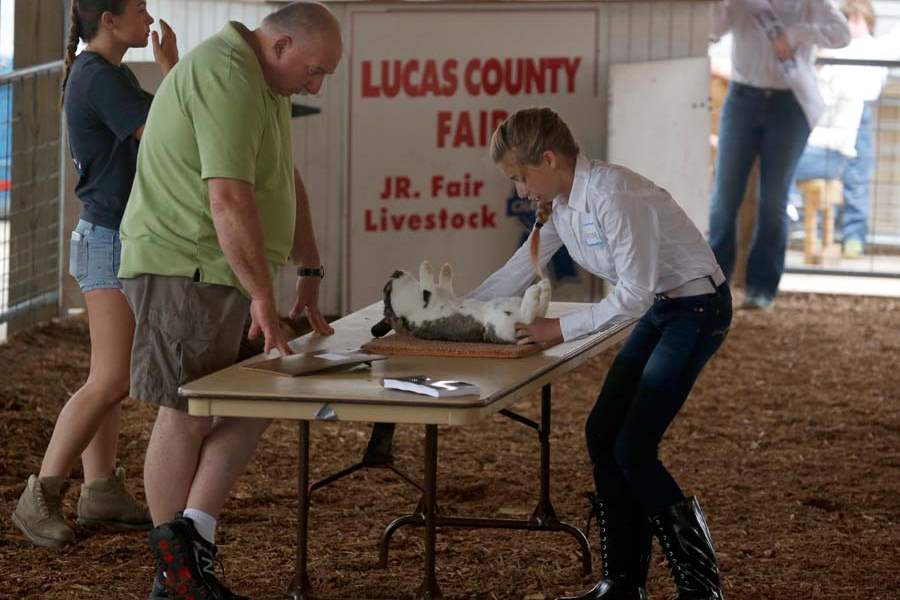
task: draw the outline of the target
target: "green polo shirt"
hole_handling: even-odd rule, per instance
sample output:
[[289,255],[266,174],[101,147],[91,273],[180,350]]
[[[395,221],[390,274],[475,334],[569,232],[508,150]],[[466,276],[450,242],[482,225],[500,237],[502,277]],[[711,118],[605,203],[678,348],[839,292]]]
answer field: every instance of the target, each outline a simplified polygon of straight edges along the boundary
[[198,270],[202,282],[229,285],[243,290],[222,251],[212,219],[206,180],[213,177],[243,180],[254,186],[264,236],[266,256],[272,271],[286,263],[292,250],[296,207],[290,125],[291,114],[289,99],[275,95],[266,83],[256,54],[241,36],[235,23],[228,23],[220,33],[202,43],[182,59],[165,78],[154,99],[139,150],[135,180],[121,225],[122,250],[119,277],[129,278],[144,274],[192,277]]

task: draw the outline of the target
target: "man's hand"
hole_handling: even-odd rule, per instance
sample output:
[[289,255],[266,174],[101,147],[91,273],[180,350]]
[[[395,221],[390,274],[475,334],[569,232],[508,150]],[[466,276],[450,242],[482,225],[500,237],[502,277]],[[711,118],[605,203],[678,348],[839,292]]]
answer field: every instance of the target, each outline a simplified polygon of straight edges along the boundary
[[515,323],[516,330],[517,344],[521,345],[535,343],[555,343],[563,341],[559,319],[537,318],[531,324],[527,325],[520,323]]
[[794,49],[791,45],[785,33],[781,33],[772,43],[773,49],[778,60],[785,61],[791,58],[794,54]]
[[296,319],[305,314],[308,320],[310,325],[316,333],[328,336],[334,333],[333,329],[324,318],[318,307],[318,300],[320,281],[319,277],[298,277],[296,286],[297,298],[296,302],[290,313],[290,319]]
[[160,67],[164,77],[179,60],[179,54],[177,46],[177,38],[173,30],[164,20],[159,19],[162,36],[155,31],[151,33],[154,59]]
[[249,339],[256,339],[262,332],[265,342],[264,351],[267,355],[272,348],[278,348],[283,356],[294,354],[286,340],[281,329],[274,301],[270,299],[251,299],[250,312],[252,321],[248,334]]

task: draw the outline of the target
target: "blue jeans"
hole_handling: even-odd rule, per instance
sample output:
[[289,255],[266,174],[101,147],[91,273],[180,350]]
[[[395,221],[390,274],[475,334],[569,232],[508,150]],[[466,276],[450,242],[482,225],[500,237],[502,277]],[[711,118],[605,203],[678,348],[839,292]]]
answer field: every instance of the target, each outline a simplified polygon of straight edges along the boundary
[[658,299],[638,322],[610,368],[596,403],[586,422],[586,436],[588,452],[593,464],[595,485],[599,496],[625,498],[636,501],[651,515],[684,499],[682,491],[658,458],[658,446],[666,430],[684,403],[699,373],[725,339],[732,317],[732,302],[728,283],[723,283],[714,294],[672,299]]
[[771,299],[776,295],[784,265],[788,226],[786,208],[795,170],[809,135],[810,129],[803,112],[793,93],[785,90],[769,90],[731,83],[722,111],[715,183],[710,216],[710,244],[727,278],[733,274],[736,252],[736,223],[747,180],[755,158],[759,155],[760,167],[757,222],[751,242],[746,275],[746,293]]
[[803,152],[797,166],[794,179],[799,182],[814,179],[842,179],[849,161],[849,157],[835,150],[812,146],[807,146]]
[[798,208],[801,215],[803,208],[803,200],[801,192],[795,185],[799,182],[815,179],[841,180],[850,159],[845,155],[837,151],[820,147],[807,145],[802,154],[797,166],[791,191],[791,204]]
[[865,243],[868,231],[868,221],[871,203],[870,184],[874,172],[875,162],[875,149],[873,141],[873,123],[872,102],[867,102],[864,108],[856,143],[857,158],[851,160],[844,172],[843,180],[844,194],[844,205],[842,211],[841,233],[843,241],[855,240]]

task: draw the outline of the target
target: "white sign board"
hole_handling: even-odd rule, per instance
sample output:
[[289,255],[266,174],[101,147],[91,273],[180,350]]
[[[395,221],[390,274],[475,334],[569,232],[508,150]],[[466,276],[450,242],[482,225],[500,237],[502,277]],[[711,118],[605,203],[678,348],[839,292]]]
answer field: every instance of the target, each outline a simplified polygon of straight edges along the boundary
[[464,9],[441,11],[353,11],[351,19],[351,97],[349,102],[347,256],[345,309],[355,310],[379,299],[383,285],[396,268],[417,272],[420,261],[426,258],[437,266],[448,261],[456,268],[456,293],[465,293],[504,263],[517,246],[524,229],[517,218],[508,216],[506,200],[513,187],[488,159],[489,140],[495,126],[514,110],[530,106],[550,106],[565,118],[579,140],[598,140],[599,104],[596,92],[596,16],[593,10],[537,9],[506,11]]
[[610,72],[608,161],[623,165],[648,178],[668,191],[702,232],[708,231],[710,188],[709,166],[710,162],[709,69],[708,57],[612,65]]

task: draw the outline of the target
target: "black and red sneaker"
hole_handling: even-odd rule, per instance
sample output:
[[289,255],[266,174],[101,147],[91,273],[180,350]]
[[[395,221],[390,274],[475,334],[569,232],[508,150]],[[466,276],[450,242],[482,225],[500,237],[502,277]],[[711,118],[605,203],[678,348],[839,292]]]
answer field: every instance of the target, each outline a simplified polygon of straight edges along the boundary
[[155,556],[169,596],[170,600],[250,600],[248,598],[234,594],[215,577],[214,568],[217,548],[199,535],[191,519],[179,515],[174,520],[163,524],[150,531],[149,544]]
[[148,600],[169,600],[169,596],[168,591],[164,583],[164,575],[161,571],[157,570],[152,584],[151,591],[148,597]]

